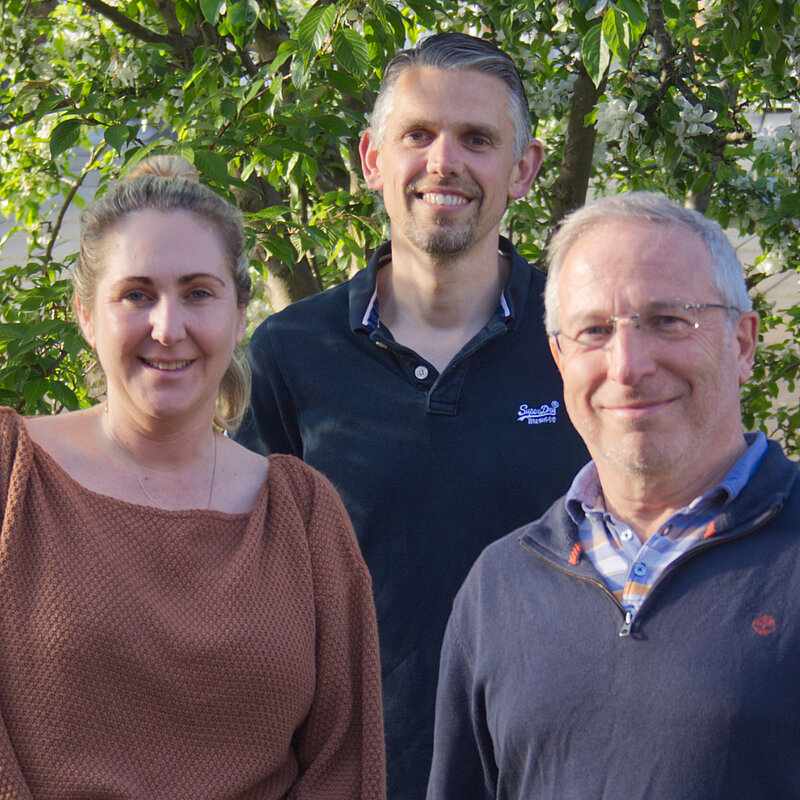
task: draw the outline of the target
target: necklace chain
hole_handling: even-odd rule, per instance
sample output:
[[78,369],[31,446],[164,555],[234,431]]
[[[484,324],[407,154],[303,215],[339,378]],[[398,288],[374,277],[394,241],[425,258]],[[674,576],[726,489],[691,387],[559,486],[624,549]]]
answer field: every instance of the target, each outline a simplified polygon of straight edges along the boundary
[[[110,423],[107,417],[108,429],[108,437],[123,460],[144,494],[149,500],[159,508],[166,510],[166,506],[152,496],[134,468],[134,463],[116,439],[111,430]],[[210,508],[213,496],[215,484],[217,468],[217,450],[218,444],[217,437],[212,428],[214,446],[213,465],[210,485],[206,508]]]

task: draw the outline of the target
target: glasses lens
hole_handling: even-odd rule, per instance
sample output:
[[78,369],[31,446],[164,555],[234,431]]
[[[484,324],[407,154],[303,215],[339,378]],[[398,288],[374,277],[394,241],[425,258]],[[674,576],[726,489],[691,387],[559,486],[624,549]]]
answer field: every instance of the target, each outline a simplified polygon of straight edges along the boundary
[[687,338],[698,326],[697,309],[690,304],[680,301],[658,302],[648,304],[639,316],[640,328],[650,337],[659,341],[675,341]]

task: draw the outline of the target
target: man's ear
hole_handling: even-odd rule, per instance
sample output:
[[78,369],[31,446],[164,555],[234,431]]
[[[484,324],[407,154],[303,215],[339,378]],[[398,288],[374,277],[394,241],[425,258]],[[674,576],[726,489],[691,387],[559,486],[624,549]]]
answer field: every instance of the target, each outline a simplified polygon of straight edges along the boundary
[[372,190],[379,191],[383,190],[383,180],[380,168],[380,152],[372,136],[371,128],[367,128],[361,138],[359,145],[359,152],[361,160],[362,169],[367,186]]
[[754,311],[741,313],[737,321],[734,333],[738,348],[737,358],[739,383],[743,384],[749,379],[751,372],[758,341],[760,319],[758,313]]
[[541,143],[534,139],[522,155],[513,169],[508,189],[508,197],[511,201],[524,197],[529,191],[542,163],[543,157],[543,149]]
[[550,348],[551,354],[559,371],[563,375],[561,357],[561,353],[558,347],[556,337],[551,335],[548,339],[548,343]]
[[81,302],[77,295],[74,296],[74,306],[76,313],[77,321],[84,338],[92,349],[96,349],[96,344],[94,327],[91,313]]

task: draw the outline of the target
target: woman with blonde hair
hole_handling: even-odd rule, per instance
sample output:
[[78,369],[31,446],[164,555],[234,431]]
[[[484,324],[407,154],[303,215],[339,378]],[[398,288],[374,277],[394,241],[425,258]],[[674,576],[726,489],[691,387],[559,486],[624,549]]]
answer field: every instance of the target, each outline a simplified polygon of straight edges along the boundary
[[0,410],[0,791],[2,798],[230,798],[368,800],[384,797],[383,743],[377,638],[369,577],[339,498],[324,477],[291,456],[260,457],[220,434],[238,423],[249,396],[248,372],[234,353],[243,337],[250,287],[240,213],[199,181],[193,167],[180,158],[147,159],[82,215],[80,259],[74,274],[76,315],[86,340],[95,350],[106,381],[106,399],[92,408],[50,417],[22,418],[9,409]]

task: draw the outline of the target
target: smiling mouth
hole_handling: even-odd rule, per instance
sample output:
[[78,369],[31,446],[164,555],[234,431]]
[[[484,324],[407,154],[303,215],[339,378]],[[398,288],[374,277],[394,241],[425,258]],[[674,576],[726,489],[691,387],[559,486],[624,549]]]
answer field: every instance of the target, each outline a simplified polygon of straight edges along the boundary
[[178,362],[166,362],[154,361],[143,358],[141,360],[149,367],[163,371],[174,371],[182,369],[186,367],[193,362],[190,360]]
[[434,205],[448,206],[453,207],[466,205],[470,202],[469,198],[459,195],[448,194],[428,192],[424,192],[419,195],[425,202]]
[[607,407],[607,410],[624,416],[637,417],[645,417],[651,414],[657,413],[671,404],[672,400],[670,397],[662,400],[654,400],[643,402],[635,402]]

